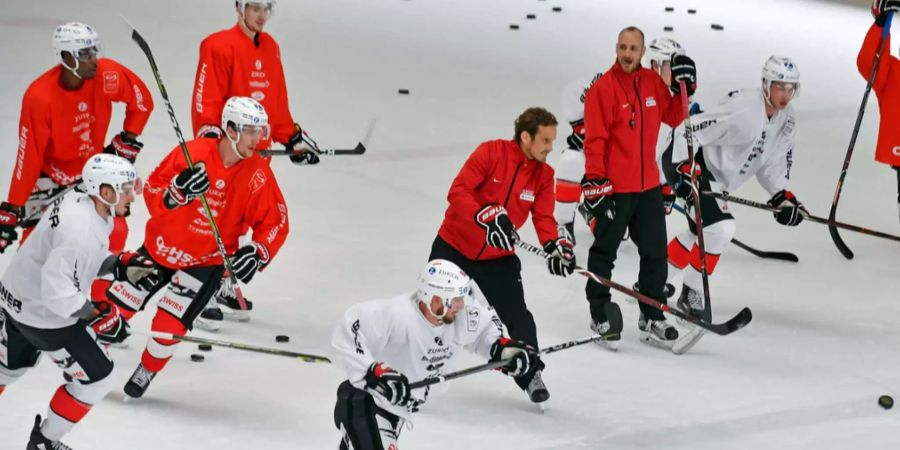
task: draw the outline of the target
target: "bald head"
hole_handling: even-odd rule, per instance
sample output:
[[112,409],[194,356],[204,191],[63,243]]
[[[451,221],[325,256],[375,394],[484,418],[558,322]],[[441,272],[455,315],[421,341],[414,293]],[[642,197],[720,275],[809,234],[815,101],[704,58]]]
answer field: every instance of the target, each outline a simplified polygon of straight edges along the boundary
[[643,56],[645,51],[644,42],[644,34],[639,28],[631,26],[624,29],[619,33],[616,48],[617,62],[626,73],[630,73],[636,71],[640,66],[640,61]]

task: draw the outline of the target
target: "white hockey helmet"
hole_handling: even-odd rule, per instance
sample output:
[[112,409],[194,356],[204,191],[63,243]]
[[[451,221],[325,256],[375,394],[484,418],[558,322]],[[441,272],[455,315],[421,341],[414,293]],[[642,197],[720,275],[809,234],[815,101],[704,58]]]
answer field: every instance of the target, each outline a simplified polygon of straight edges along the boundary
[[670,63],[673,56],[677,54],[684,55],[686,50],[675,40],[668,38],[655,38],[647,47],[644,58],[644,66],[647,68],[652,68],[651,62],[656,62],[661,68],[664,63]]
[[[99,35],[91,26],[77,22],[71,22],[57,26],[54,31],[52,39],[53,50],[60,63],[65,67],[73,72],[77,70],[79,66],[79,60],[87,57],[92,54],[99,57],[102,49]],[[73,68],[66,65],[62,57],[62,52],[69,52],[75,59],[75,67]]]
[[800,75],[799,70],[793,60],[787,57],[775,56],[771,56],[764,65],[762,71],[762,79],[766,98],[768,99],[770,87],[772,82],[779,82],[793,84],[794,90],[792,98],[796,98],[799,93],[800,85]]
[[262,6],[266,8],[268,13],[267,19],[272,17],[276,4],[276,0],[236,0],[236,5],[238,8],[242,18],[246,7],[249,4],[257,4]]
[[[441,259],[436,259],[429,262],[418,277],[419,285],[416,295],[416,301],[424,303],[427,311],[441,322],[448,312],[456,306],[457,310],[462,309],[471,298],[472,294],[470,277],[464,273],[462,269],[452,262]],[[434,313],[430,307],[432,299],[436,296],[442,300],[444,310],[439,314]]]
[[[131,190],[138,194],[140,190],[140,181],[133,165],[125,158],[115,155],[102,153],[90,157],[83,167],[82,174],[82,180],[86,193],[99,199],[104,203],[111,206],[118,202],[118,194],[126,193]],[[117,194],[117,200],[113,202],[107,202],[100,195],[101,185],[109,185]]]
[[240,133],[253,130],[256,130],[261,133],[261,139],[267,139],[269,131],[268,116],[263,106],[257,101],[249,97],[232,97],[227,100],[222,112],[221,124],[222,130],[227,130],[229,123]]

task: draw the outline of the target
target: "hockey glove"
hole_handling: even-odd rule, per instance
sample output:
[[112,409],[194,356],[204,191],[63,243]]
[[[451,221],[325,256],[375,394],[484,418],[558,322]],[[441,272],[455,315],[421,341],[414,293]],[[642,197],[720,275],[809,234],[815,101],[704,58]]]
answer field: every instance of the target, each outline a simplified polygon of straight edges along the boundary
[[291,152],[296,152],[296,154],[290,154],[290,160],[295,164],[299,164],[315,165],[321,161],[316,151],[318,148],[317,144],[311,139],[307,133],[303,131],[299,124],[294,123],[295,132],[288,141],[284,144],[286,149]]
[[194,164],[193,169],[187,168],[183,170],[180,174],[173,179],[164,196],[164,201],[167,208],[172,209],[176,207],[185,205],[195,198],[200,196],[207,192],[210,186],[210,182],[205,167],[202,163]]
[[138,253],[125,251],[119,254],[116,258],[115,264],[113,267],[113,276],[118,281],[125,281],[145,291],[152,291],[160,282],[158,268],[152,259],[146,257]]
[[802,222],[803,218],[807,215],[807,212],[801,203],[799,202],[791,191],[783,190],[775,194],[768,202],[769,205],[780,210],[773,212],[775,218],[778,223],[788,226],[795,226]]
[[573,272],[576,261],[573,242],[566,238],[561,236],[554,241],[549,239],[543,246],[545,252],[550,255],[547,259],[547,263],[549,272],[554,275],[565,277]]
[[252,279],[257,271],[269,263],[269,252],[265,245],[254,242],[240,248],[232,257],[231,261],[233,273],[237,279],[244,283],[249,283]]
[[519,241],[519,237],[514,226],[508,216],[504,207],[494,204],[483,206],[477,213],[475,218],[477,223],[485,229],[486,233],[486,244],[492,247],[508,251],[513,251],[515,243]]
[[219,126],[210,124],[206,124],[201,126],[196,134],[197,139],[204,138],[221,139],[224,134],[223,130]]
[[684,81],[687,91],[688,98],[695,93],[697,86],[697,79],[695,63],[691,58],[685,55],[674,54],[671,63],[672,78],[671,89],[675,95],[681,95],[680,81]]
[[24,215],[24,207],[14,205],[8,202],[3,202],[0,206],[0,253],[5,252],[6,248],[13,244],[19,238],[16,229]]
[[570,149],[577,150],[583,150],[584,146],[585,133],[584,128],[584,123],[583,119],[575,121],[569,123],[572,127],[572,132],[567,138],[567,142]]
[[663,202],[664,210],[666,215],[671,214],[675,202],[677,198],[670,184],[666,183],[661,186],[661,191]]
[[872,7],[872,13],[875,18],[876,23],[879,27],[883,27],[885,25],[888,13],[895,13],[900,12],[900,0],[873,0]]
[[92,302],[94,308],[96,313],[89,323],[89,326],[95,331],[97,340],[106,343],[110,344],[123,342],[129,335],[128,326],[126,321],[119,311],[118,307],[108,302]]
[[144,144],[138,141],[135,136],[129,133],[123,131],[115,136],[109,145],[104,148],[104,153],[116,155],[127,159],[129,162],[134,163]]
[[[692,206],[694,201],[695,190],[693,187],[690,163],[686,160],[676,165],[675,176],[676,179],[674,187],[674,191],[677,196],[684,199],[687,206]],[[701,174],[700,168],[695,166],[694,169],[694,174],[697,180],[699,181]],[[664,203],[665,201],[665,192],[664,194]],[[667,215],[671,208],[670,206]]]
[[591,215],[595,218],[607,218],[612,221],[615,215],[612,197],[613,191],[613,187],[610,181],[604,177],[597,179],[585,179],[581,182],[584,199],[584,204]]
[[383,362],[375,362],[369,368],[366,374],[365,379],[367,388],[372,390],[386,399],[390,404],[400,406],[407,406],[411,400],[411,392],[408,379],[405,375],[395,370]]
[[508,359],[512,359],[507,365],[500,368],[500,371],[504,374],[513,377],[519,377],[528,373],[539,358],[538,352],[532,347],[521,342],[515,341],[506,337],[501,337],[491,346],[491,361],[494,362]]

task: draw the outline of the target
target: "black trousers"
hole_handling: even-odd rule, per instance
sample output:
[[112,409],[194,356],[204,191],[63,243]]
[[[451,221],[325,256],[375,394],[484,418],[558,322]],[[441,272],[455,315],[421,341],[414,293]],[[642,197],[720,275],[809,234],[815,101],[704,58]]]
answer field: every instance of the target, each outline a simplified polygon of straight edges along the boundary
[[334,414],[334,422],[336,427],[343,432],[342,441],[339,446],[339,450],[388,450],[396,447],[390,445],[399,439],[400,423],[399,417],[377,406],[369,392],[356,388],[348,381],[344,381],[338,388]]
[[[621,242],[626,230],[630,230],[630,236],[637,246],[640,259],[639,283],[642,293],[665,304],[664,288],[667,276],[667,234],[661,189],[657,187],[640,193],[613,194],[612,198],[614,206],[615,216],[613,220],[604,217],[598,218],[594,230],[594,241],[589,250],[588,270],[604,278],[610,278]],[[606,320],[603,305],[611,301],[610,289],[589,279],[585,291],[592,318],[601,322]],[[640,309],[648,320],[659,320],[663,318],[662,311],[639,302]]]
[[[477,261],[469,260],[438,235],[434,241],[429,259],[446,259],[456,264],[473,279],[506,327],[511,338],[525,343],[539,349],[534,317],[525,304],[524,290],[521,278],[521,263],[516,254],[491,260]],[[544,368],[543,362],[538,361],[533,370],[515,379],[517,384],[524,389],[532,379],[535,370]]]

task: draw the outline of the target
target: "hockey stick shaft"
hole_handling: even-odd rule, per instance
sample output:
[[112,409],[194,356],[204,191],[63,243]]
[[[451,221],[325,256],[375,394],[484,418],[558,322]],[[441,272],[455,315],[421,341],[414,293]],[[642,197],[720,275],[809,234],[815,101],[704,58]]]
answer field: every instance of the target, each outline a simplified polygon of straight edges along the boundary
[[704,316],[707,321],[711,321],[711,301],[708,277],[707,254],[706,256],[700,198],[699,195],[699,183],[697,171],[695,169],[696,163],[689,109],[689,101],[686,87],[686,83],[682,78],[679,83],[685,126],[685,137],[687,145],[689,166],[691,177],[691,189],[694,191],[693,200],[696,229],[697,242],[700,258],[700,271],[702,280],[704,299]]
[[[366,149],[365,145],[360,141],[354,149],[312,149],[319,155],[337,156],[344,155],[361,155],[365,153]],[[282,149],[269,149],[257,152],[262,156],[266,157],[273,156],[289,156],[302,154],[304,151],[300,150]]]
[[[731,243],[744,250],[760,258],[782,260],[792,262],[799,262],[799,258],[794,254],[790,252],[772,251],[759,250],[735,238],[731,238]],[[687,211],[680,205],[676,203],[672,207],[685,215],[685,216],[689,217]]]
[[[816,223],[824,224],[829,226],[843,229],[890,240],[900,242],[900,236],[890,234],[855,225],[835,221],[812,215],[808,213],[804,215],[804,220]],[[767,204],[732,196],[726,193],[720,193],[704,191],[702,194],[738,204],[768,211],[775,212],[780,210]]]
[[[132,40],[141,48],[148,60],[161,95],[164,101],[184,158],[189,169],[194,169],[194,164],[188,150],[181,130],[161,77],[155,60],[147,42],[129,22],[122,16],[123,20],[132,28]],[[248,310],[246,301],[238,288],[238,283],[223,243],[221,235],[205,195],[201,195],[200,199],[220,254],[232,288],[235,292],[241,310]]]
[[[836,212],[844,181],[846,177],[861,125],[868,99],[874,84],[880,64],[885,43],[892,23],[893,13],[889,12],[887,17],[873,62],[873,66],[868,78],[867,83],[858,113],[841,171],[840,173],[828,218],[829,221],[836,222]],[[840,236],[835,225],[829,225],[829,232],[835,245],[845,258],[853,260],[854,254]]]
[[[752,319],[752,314],[749,308],[745,307],[736,315],[724,323],[715,324],[671,308],[666,304],[649,297],[610,280],[599,276],[575,264],[574,271],[599,283],[610,288],[628,295],[647,305],[680,318],[687,322],[724,336],[736,331],[750,323]],[[516,245],[520,248],[546,259],[552,257],[541,248],[519,240]]]
[[[410,383],[410,389],[416,389],[436,384],[477,373],[491,370],[503,367],[512,362],[515,358],[502,359],[504,360],[495,361],[449,373],[438,377],[428,378],[416,382]],[[598,340],[602,339],[602,335],[593,335],[586,338],[565,342],[539,350],[542,355],[549,354],[564,350]]]
[[271,348],[240,343],[203,338],[151,331],[152,332],[132,332],[132,334],[144,335],[155,338],[211,345],[245,351],[294,358],[299,359],[305,362],[316,363],[331,363],[330,359],[324,356],[318,355]]

